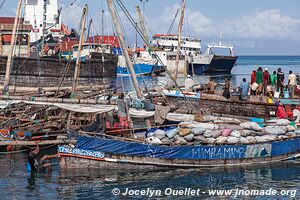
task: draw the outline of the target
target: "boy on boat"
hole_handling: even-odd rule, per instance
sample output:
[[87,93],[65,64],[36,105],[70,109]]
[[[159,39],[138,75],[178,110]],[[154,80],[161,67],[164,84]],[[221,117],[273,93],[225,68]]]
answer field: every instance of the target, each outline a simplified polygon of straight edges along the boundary
[[247,100],[248,96],[249,89],[249,85],[246,81],[246,78],[243,78],[243,80],[241,84],[240,85],[241,92],[240,97],[241,100]]

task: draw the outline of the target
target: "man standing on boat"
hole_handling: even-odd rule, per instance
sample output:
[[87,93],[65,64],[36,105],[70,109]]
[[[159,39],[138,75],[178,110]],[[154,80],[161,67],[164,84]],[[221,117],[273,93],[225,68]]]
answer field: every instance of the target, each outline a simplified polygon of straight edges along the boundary
[[263,74],[262,69],[263,68],[259,67],[256,73],[256,82],[258,85],[257,91],[257,95],[261,95],[262,94],[263,86]]
[[247,100],[248,96],[249,89],[249,85],[246,80],[246,78],[243,78],[243,80],[241,84],[240,83],[241,95],[241,100]]
[[274,93],[276,89],[277,75],[276,71],[273,71],[273,75],[272,73],[270,77],[270,82],[272,89],[273,93]]
[[288,82],[288,86],[291,98],[294,98],[295,94],[295,87],[297,83],[296,82],[297,77],[296,76],[292,71],[289,71]]
[[128,103],[124,97],[124,94],[122,93],[120,93],[117,100],[116,99],[117,103],[118,111],[118,116],[120,124],[121,127],[124,128],[128,128],[129,126],[128,120],[129,110]]
[[251,85],[253,85],[256,81],[256,70],[254,69],[251,75]]
[[281,70],[281,68],[278,68],[277,75],[277,91],[280,91],[280,95],[281,97],[283,96],[284,80],[284,74]]
[[268,67],[267,69],[266,67],[263,73],[263,90],[264,90],[263,92],[266,97],[268,91],[267,88],[270,82],[270,75],[268,71]]
[[276,104],[275,102],[276,108],[276,112],[275,110],[276,116],[280,119],[287,119],[287,116],[286,111],[283,104],[281,102],[277,102]]

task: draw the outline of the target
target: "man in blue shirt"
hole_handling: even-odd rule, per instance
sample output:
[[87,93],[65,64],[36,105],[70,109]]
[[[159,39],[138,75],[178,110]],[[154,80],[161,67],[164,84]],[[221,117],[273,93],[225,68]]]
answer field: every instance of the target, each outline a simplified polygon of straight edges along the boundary
[[243,78],[243,80],[241,84],[240,83],[241,95],[241,100],[247,100],[249,88],[249,84],[246,82],[246,78]]

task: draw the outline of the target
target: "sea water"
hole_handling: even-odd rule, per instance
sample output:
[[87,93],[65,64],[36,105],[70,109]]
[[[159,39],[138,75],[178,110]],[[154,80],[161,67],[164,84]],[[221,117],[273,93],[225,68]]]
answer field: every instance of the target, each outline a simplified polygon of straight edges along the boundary
[[[53,159],[53,170],[52,174],[28,172],[26,167],[28,154],[24,153],[17,154],[0,154],[0,199],[185,199],[189,198],[202,199],[218,199],[216,195],[210,197],[214,191],[224,195],[223,199],[300,199],[300,161],[289,161],[274,165],[221,168],[187,169],[147,171],[103,170],[61,170],[58,165],[58,160]],[[270,72],[280,67],[287,76],[290,69],[296,73],[300,73],[300,56],[255,56],[248,56],[238,58],[237,66],[233,68],[232,75],[229,75],[234,85],[238,85],[242,78],[249,78],[253,69],[259,67],[268,68]],[[148,89],[158,84],[163,84],[165,78],[161,77],[139,77],[140,85],[146,85]],[[133,90],[130,79],[122,77],[122,79],[118,78],[117,85],[125,87],[128,91]],[[204,83],[208,80],[209,76],[199,76],[194,79],[200,83]],[[216,80],[222,82],[227,75],[218,75],[212,77]],[[55,148],[50,151],[44,151],[40,154],[55,154]],[[223,193],[227,191],[227,196]],[[276,195],[271,194],[276,191]]]
[[[27,153],[12,155],[0,155],[0,198],[3,199],[92,199],[183,199],[191,198],[200,199],[206,199],[213,196],[209,199],[217,199],[217,194],[213,195],[213,192],[231,192],[231,196],[223,194],[223,198],[232,199],[300,199],[300,161],[294,161],[282,162],[282,164],[258,166],[219,168],[189,169],[176,169],[149,171],[104,170],[90,170],[86,169],[78,170],[60,170],[58,164],[58,160],[53,159],[53,171],[51,174],[30,172],[26,171]],[[269,195],[270,190],[279,193],[276,195]],[[254,192],[264,192],[262,195],[258,195]],[[285,195],[278,195],[283,191]]]

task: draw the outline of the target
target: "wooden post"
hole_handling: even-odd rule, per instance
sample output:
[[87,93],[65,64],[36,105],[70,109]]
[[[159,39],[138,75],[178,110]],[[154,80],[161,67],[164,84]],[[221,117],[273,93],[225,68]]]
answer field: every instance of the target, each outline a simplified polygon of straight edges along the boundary
[[181,39],[182,29],[184,17],[186,2],[185,0],[182,0],[181,15],[178,28],[178,44],[176,56],[175,70],[175,74],[174,77],[177,83],[177,81],[178,68],[180,56],[181,44]]
[[14,24],[12,34],[10,46],[10,51],[7,60],[6,70],[5,75],[4,88],[6,88],[9,84],[10,79],[11,67],[12,59],[14,55],[14,46],[16,39],[17,26],[19,21],[20,13],[22,5],[22,0],[18,0],[18,4],[16,14],[16,16],[14,20]]
[[[113,2],[113,0],[107,0],[108,5],[114,24],[114,26],[117,32],[119,41],[121,46],[122,51],[126,59],[127,68],[129,69],[131,76],[132,81],[135,89],[137,93],[138,98],[142,100],[143,98],[143,96],[139,87],[135,72],[131,61],[126,47],[125,42],[119,20],[117,16]],[[151,124],[149,120],[147,119],[146,118],[145,122],[148,127],[151,127]]]
[[143,97],[139,87],[135,72],[132,64],[126,47],[125,42],[120,24],[115,9],[113,2],[113,0],[107,0],[108,6],[113,20],[114,26],[118,35],[118,37],[121,47],[123,53],[126,59],[127,68],[129,69],[135,90],[136,90],[138,98],[143,99]]
[[74,74],[73,83],[71,93],[72,91],[72,96],[75,96],[76,89],[78,81],[79,76],[80,74],[80,70],[81,58],[80,58],[82,50],[82,46],[84,39],[84,34],[86,21],[86,17],[88,10],[87,3],[83,9],[82,19],[81,23],[80,38],[79,42],[78,51],[76,62],[76,66]]
[[28,33],[27,38],[27,56],[29,59],[30,56],[30,52],[31,54],[30,49],[30,33]]
[[1,27],[0,28],[0,56],[2,56],[2,42],[3,44],[2,40],[2,36]]

